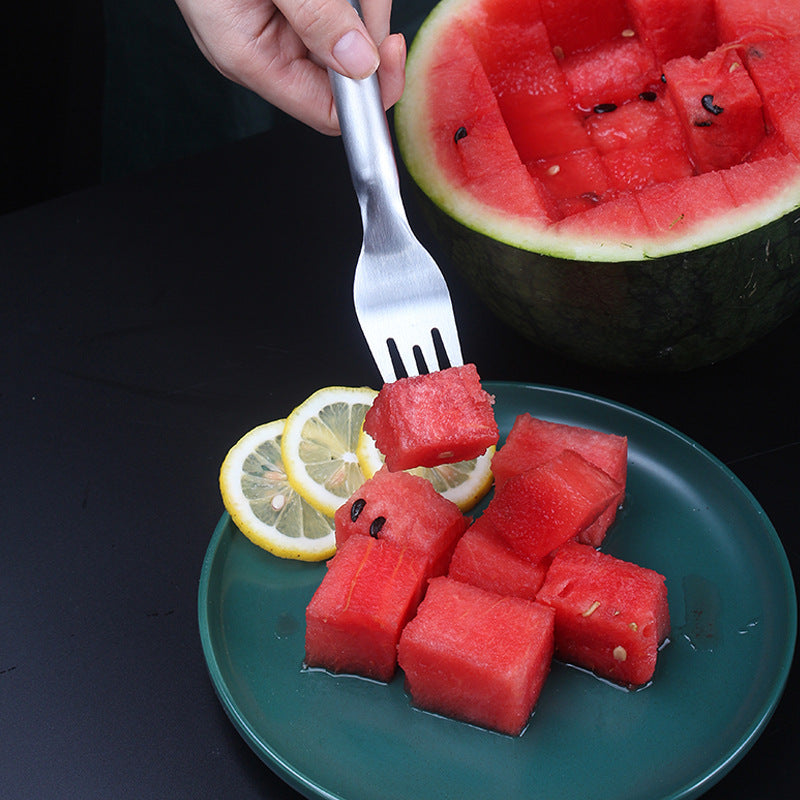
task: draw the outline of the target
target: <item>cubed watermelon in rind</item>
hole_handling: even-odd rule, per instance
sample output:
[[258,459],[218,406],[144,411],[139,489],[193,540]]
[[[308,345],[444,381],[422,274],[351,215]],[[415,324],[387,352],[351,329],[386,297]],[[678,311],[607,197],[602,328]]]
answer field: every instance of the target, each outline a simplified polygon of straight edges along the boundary
[[800,35],[800,4],[795,0],[739,0],[726,0],[716,3],[716,19],[719,41],[726,42],[763,38],[765,34],[772,36],[789,36]]
[[537,600],[555,609],[555,641],[556,655],[559,659],[593,671],[601,676],[620,683],[633,686],[643,685],[653,678],[659,646],[667,637],[670,627],[665,578],[655,571],[614,557],[583,544],[569,543],[555,553]]
[[574,235],[582,238],[597,237],[597,247],[602,248],[610,237],[616,235],[622,244],[626,243],[631,247],[637,239],[646,239],[650,232],[639,205],[633,194],[623,194],[607,199],[594,207],[566,217],[553,225],[554,229],[565,235]]
[[688,56],[668,62],[664,67],[667,89],[683,125],[689,152],[697,173],[724,169],[740,162],[767,135],[761,97],[735,48],[723,47],[698,60]]
[[[431,91],[426,99],[431,109],[429,117],[433,126],[430,131],[431,159],[435,159],[453,184],[469,189],[470,194],[480,198],[486,205],[506,209],[516,209],[514,213],[543,221],[549,220],[547,210],[539,196],[539,190],[521,161],[510,135],[485,72],[464,27],[455,20],[451,30],[453,49],[447,54],[440,54],[431,65]],[[505,177],[502,186],[497,186],[496,171],[501,169]],[[486,153],[491,151],[492,157],[487,160]]]
[[560,218],[597,206],[609,191],[609,179],[599,153],[593,146],[530,162],[527,166],[529,170],[549,194]]
[[639,34],[653,51],[657,60],[662,64],[671,59],[685,55],[700,58],[717,45],[716,28],[715,0],[625,0],[635,27]]
[[601,42],[590,50],[577,53],[564,59],[561,65],[572,94],[573,101],[578,109],[587,113],[599,105],[613,104],[620,105],[635,98],[643,91],[651,90],[660,79],[661,67],[655,60],[651,51],[634,36],[619,36],[613,39]]
[[406,685],[415,706],[514,736],[524,730],[549,672],[553,651],[553,609],[521,598],[502,596],[443,576],[432,580],[416,615],[403,630],[398,647],[398,661],[406,676]]
[[794,174],[800,181],[800,160],[790,153],[781,156],[765,157],[753,162],[746,162],[732,167],[721,173],[722,179],[737,205],[742,206],[759,202],[774,191],[774,186],[786,179],[787,175]]
[[736,205],[719,172],[711,172],[649,187],[634,195],[653,234],[659,234],[671,231],[691,230],[710,218],[719,216],[733,209]]
[[615,37],[631,27],[631,23],[624,0],[607,0],[601,3],[596,0],[539,0],[543,20],[547,28],[552,46],[565,55],[590,48],[600,42]]

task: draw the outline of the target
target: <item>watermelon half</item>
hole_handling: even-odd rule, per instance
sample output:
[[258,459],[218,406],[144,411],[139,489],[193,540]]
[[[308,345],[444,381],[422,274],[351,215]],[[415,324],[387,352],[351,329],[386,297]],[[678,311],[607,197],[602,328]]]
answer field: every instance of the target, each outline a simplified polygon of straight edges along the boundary
[[393,116],[400,152],[411,176],[422,191],[433,230],[448,247],[449,255],[492,310],[531,339],[555,351],[592,364],[625,369],[690,369],[737,353],[790,315],[800,302],[800,8],[796,0],[443,0],[422,24],[409,51],[406,90]]

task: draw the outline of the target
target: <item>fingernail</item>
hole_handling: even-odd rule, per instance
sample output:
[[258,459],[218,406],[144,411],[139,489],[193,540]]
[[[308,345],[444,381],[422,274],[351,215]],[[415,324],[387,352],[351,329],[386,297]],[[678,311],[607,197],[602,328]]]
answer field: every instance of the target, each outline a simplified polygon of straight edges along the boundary
[[369,76],[378,68],[379,58],[374,48],[366,38],[358,30],[351,30],[342,36],[333,49],[333,56],[342,68],[352,77],[361,79]]

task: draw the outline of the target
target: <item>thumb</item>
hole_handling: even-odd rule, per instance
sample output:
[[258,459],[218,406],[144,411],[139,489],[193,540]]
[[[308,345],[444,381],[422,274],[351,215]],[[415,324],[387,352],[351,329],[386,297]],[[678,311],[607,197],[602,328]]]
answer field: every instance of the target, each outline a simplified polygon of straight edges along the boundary
[[356,11],[347,0],[309,0],[299,4],[294,0],[275,0],[276,5],[299,37],[318,62],[351,78],[362,79],[374,73],[380,62],[378,47]]

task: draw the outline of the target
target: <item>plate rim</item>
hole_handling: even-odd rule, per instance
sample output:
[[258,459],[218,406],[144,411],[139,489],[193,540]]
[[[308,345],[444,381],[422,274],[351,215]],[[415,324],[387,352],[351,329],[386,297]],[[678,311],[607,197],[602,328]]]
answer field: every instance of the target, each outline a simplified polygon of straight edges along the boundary
[[[706,792],[732,770],[752,747],[768,724],[783,695],[791,670],[797,638],[798,616],[796,587],[784,546],[772,522],[753,494],[733,470],[702,445],[664,421],[623,403],[592,393],[544,384],[488,380],[481,383],[490,394],[496,391],[520,391],[575,398],[634,416],[676,438],[710,461],[747,501],[761,521],[763,530],[780,564],[780,576],[785,589],[788,637],[780,664],[772,679],[770,690],[758,713],[748,722],[735,746],[727,750],[692,782],[669,794],[664,795],[659,800],[688,800]],[[211,682],[227,716],[239,733],[264,764],[296,791],[308,798],[327,800],[354,800],[331,792],[310,777],[294,767],[259,736],[240,709],[224,679],[213,641],[209,616],[209,580],[228,531],[236,527],[227,511],[223,512],[216,525],[204,557],[200,574],[198,593],[198,623],[203,653]]]

